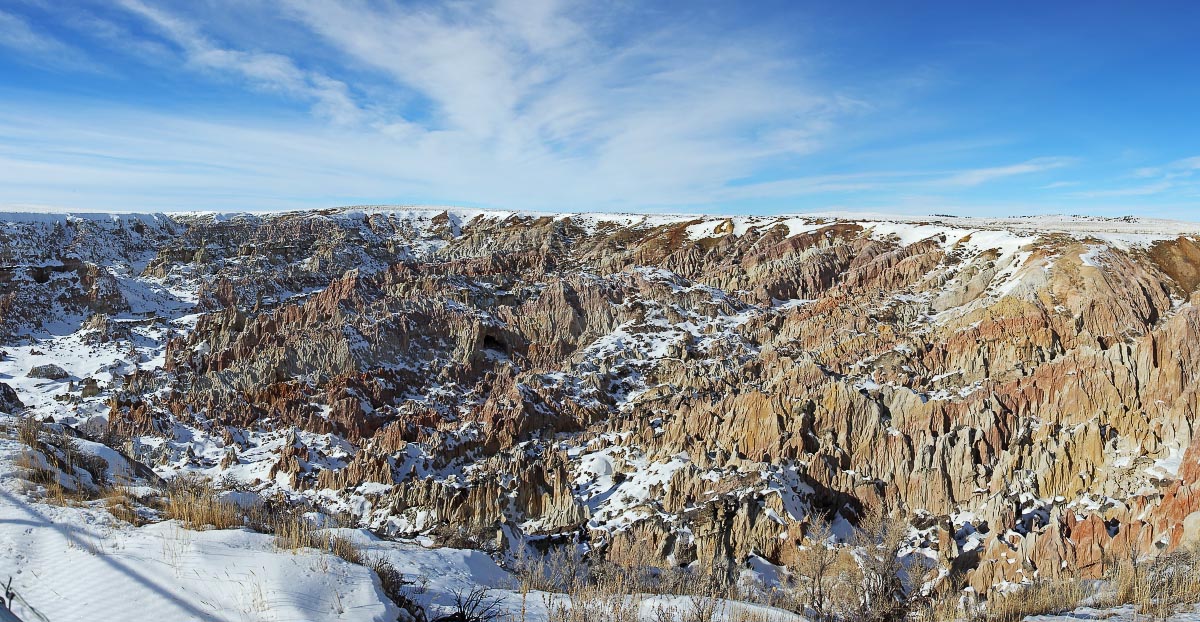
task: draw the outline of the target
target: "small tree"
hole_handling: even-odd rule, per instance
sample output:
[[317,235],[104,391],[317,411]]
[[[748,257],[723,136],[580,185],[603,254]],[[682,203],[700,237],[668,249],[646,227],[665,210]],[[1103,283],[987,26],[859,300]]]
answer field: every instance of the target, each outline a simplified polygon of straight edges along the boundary
[[829,596],[836,579],[835,573],[841,556],[839,550],[831,541],[834,535],[831,523],[825,515],[818,515],[811,522],[804,536],[804,543],[796,554],[795,571],[798,576],[798,588],[800,604],[805,611],[801,612],[819,621],[830,620],[834,617]]
[[879,508],[870,508],[860,522],[854,541],[862,574],[862,583],[856,620],[867,622],[890,622],[902,620],[907,617],[910,607],[904,583],[905,569],[899,556],[907,535],[907,524],[897,517],[890,516]]

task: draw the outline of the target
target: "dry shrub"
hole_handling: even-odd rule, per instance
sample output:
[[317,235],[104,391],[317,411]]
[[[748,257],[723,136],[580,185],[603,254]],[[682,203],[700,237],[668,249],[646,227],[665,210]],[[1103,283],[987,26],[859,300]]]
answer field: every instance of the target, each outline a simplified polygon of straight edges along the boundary
[[573,545],[558,547],[544,555],[530,554],[525,546],[521,545],[513,569],[519,580],[518,590],[524,595],[535,590],[545,592],[543,599],[549,622],[637,622],[645,594],[672,594],[686,596],[686,606],[658,606],[653,613],[660,620],[676,622],[710,622],[720,617],[733,588],[725,573],[715,569],[665,569],[652,566],[651,557],[638,556],[626,550],[621,564],[602,562],[589,567]]
[[859,553],[858,561],[861,572],[861,587],[854,619],[866,622],[888,622],[905,619],[912,608],[913,603],[905,589],[904,578],[907,573],[900,559],[900,552],[907,536],[907,523],[897,517],[889,515],[881,509],[871,508],[860,521],[854,543]]
[[17,426],[17,440],[22,444],[34,449],[38,449],[40,445],[40,438],[42,430],[42,424],[35,418],[31,416],[27,416],[21,418]]
[[135,498],[130,494],[126,488],[118,486],[110,490],[104,498],[104,504],[109,513],[120,520],[140,527],[147,522],[137,511],[137,503]]
[[965,617],[963,594],[961,590],[962,584],[959,575],[955,574],[943,579],[914,606],[914,617],[919,622],[941,622],[959,620]]
[[447,524],[443,524],[434,528],[430,533],[436,546],[460,549],[487,550],[494,551],[494,530],[482,525],[458,526]]
[[554,548],[547,555],[531,554],[523,543],[518,545],[518,556],[513,566],[519,582],[518,589],[526,598],[531,591],[541,591],[548,622],[596,622],[610,620],[617,622],[637,622],[641,598],[636,595],[636,573],[621,571],[607,571],[595,572],[587,566],[577,549],[572,543]]
[[[852,620],[868,622],[893,622],[906,619],[916,610],[923,597],[915,590],[906,590],[905,581],[909,574],[899,555],[908,535],[908,524],[898,517],[887,514],[880,508],[868,508],[859,522],[852,541],[846,545],[835,544],[831,521],[825,516],[815,515],[807,527],[803,545],[789,552],[795,576],[795,585],[791,597],[777,600],[789,601],[792,609],[816,621]],[[920,585],[920,581],[909,581],[914,585]]]
[[594,585],[579,585],[561,595],[545,594],[544,598],[548,622],[638,622],[642,596],[631,593],[626,586],[605,583]]
[[790,552],[795,585],[789,597],[772,596],[772,604],[783,605],[816,621],[852,620],[867,622],[895,622],[950,609],[951,594],[938,595],[922,591],[922,587],[937,578],[939,571],[936,565],[926,565],[920,557],[906,566],[901,555],[908,538],[909,524],[898,515],[889,514],[878,508],[867,508],[850,543],[842,546],[833,542],[833,531],[829,519],[816,515],[807,527],[803,545]]
[[23,478],[32,483],[41,485],[45,485],[51,482],[57,482],[57,475],[52,471],[42,466],[41,462],[35,459],[35,453],[23,451],[14,461],[14,466],[24,474]]
[[728,616],[729,622],[793,622],[795,618],[789,615],[774,614],[768,612],[739,610],[731,612]]
[[206,478],[188,475],[176,477],[170,481],[166,491],[163,512],[168,518],[178,520],[190,529],[202,529],[210,526],[215,529],[226,529],[243,526],[242,516],[235,504],[221,499],[211,481]]
[[426,619],[425,609],[405,592],[405,588],[413,584],[384,557],[365,557],[362,564],[371,569],[380,579],[382,588],[386,596],[407,613],[411,619],[421,622]]
[[[80,453],[75,453],[72,457],[72,465],[80,467],[90,475],[93,483],[97,489],[105,489],[113,483],[108,481],[107,473],[108,469],[108,463],[102,458],[95,455]],[[71,447],[76,447],[73,443]]]
[[408,586],[413,584],[384,557],[364,557],[362,563],[376,573],[379,577],[385,593],[394,601],[399,597],[404,596],[403,589]]
[[[107,463],[101,458],[80,452],[74,438],[62,432],[47,432],[39,422],[31,417],[22,418],[16,434],[27,447],[15,461],[17,467],[24,472],[26,481],[45,488],[44,500],[48,503],[59,505],[82,503],[105,497]],[[78,473],[80,468],[90,474],[90,483]]]
[[1029,616],[1062,614],[1078,607],[1085,596],[1085,591],[1081,581],[1073,579],[1039,581],[1002,594],[993,594],[989,596],[985,611],[976,618],[982,622],[1020,622]]
[[567,592],[588,582],[591,577],[590,571],[577,550],[573,545],[558,547],[543,555],[530,553],[527,547],[522,543],[517,546],[518,553],[513,570],[518,579],[519,584],[518,589],[524,593],[531,591],[560,592]]
[[799,611],[818,621],[832,620],[838,613],[849,609],[853,604],[848,596],[857,593],[855,584],[859,579],[858,568],[852,557],[832,542],[833,532],[831,524],[823,515],[812,520],[805,537],[806,543],[793,552],[794,571],[797,576],[796,598]]
[[502,605],[502,598],[492,595],[490,589],[482,586],[477,586],[467,590],[457,590],[453,591],[455,613],[435,618],[433,622],[490,622],[494,620],[511,620],[511,615]]
[[21,453],[14,461],[15,466],[23,473],[23,479],[44,489],[43,501],[53,505],[65,506],[90,500],[91,496],[85,489],[72,490],[62,485],[58,471],[46,468],[41,461],[34,458],[42,454],[31,451]]
[[1113,604],[1135,604],[1141,613],[1157,619],[1170,616],[1182,605],[1188,605],[1200,602],[1200,550],[1193,548],[1184,548],[1149,559],[1139,559],[1134,556],[1117,563],[1108,577],[1114,588]]

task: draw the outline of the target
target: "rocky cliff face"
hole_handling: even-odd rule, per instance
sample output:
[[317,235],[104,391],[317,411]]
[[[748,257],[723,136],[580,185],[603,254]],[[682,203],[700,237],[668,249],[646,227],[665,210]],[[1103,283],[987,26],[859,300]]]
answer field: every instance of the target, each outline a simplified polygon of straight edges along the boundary
[[[1068,573],[1098,576],[1111,556],[1151,555],[1200,538],[1200,434],[1195,434],[1200,346],[1200,227],[1132,219],[878,220],[851,217],[708,218],[530,214],[379,208],[271,215],[24,219],[5,225],[0,253],[0,327],[9,355],[0,364],[31,411],[126,440],[127,448],[162,474],[195,470],[311,501],[391,534],[462,532],[488,547],[516,538],[573,537],[615,561],[642,542],[665,564],[744,564],[751,556],[786,565],[814,511],[832,512],[840,526],[854,523],[865,506],[880,506],[911,518],[913,554],[949,561],[979,592],[1005,581]],[[26,378],[30,365],[61,364],[70,377],[54,384]]]

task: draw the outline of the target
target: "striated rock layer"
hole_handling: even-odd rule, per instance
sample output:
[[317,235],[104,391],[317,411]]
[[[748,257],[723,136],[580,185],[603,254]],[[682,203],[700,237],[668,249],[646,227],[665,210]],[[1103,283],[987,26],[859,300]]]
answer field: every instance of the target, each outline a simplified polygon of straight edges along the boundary
[[853,524],[868,506],[909,516],[915,550],[949,562],[976,591],[1037,576],[1100,576],[1115,558],[1156,554],[1200,538],[1200,434],[1195,434],[1200,348],[1200,227],[1130,219],[870,219],[851,216],[735,218],[515,214],[477,211],[367,208],[259,216],[196,215],[10,223],[0,276],[0,330],[12,344],[30,335],[59,334],[45,322],[63,319],[91,342],[128,350],[135,360],[101,381],[79,377],[41,412],[125,439],[129,450],[164,474],[192,469],[308,500],[390,534],[457,532],[486,547],[516,538],[575,537],[615,563],[648,553],[661,564],[714,563],[735,568],[753,556],[786,565],[816,511]]

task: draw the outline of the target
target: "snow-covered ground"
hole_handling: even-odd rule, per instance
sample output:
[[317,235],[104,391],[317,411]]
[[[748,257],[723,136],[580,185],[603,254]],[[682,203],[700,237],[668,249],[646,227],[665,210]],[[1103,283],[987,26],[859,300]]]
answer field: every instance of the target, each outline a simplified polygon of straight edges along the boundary
[[1034,616],[1026,618],[1026,622],[1074,622],[1082,620],[1103,620],[1110,622],[1200,622],[1200,607],[1196,607],[1191,611],[1180,612],[1164,619],[1139,613],[1135,607],[1130,605],[1106,609],[1096,609],[1089,607],[1082,607],[1067,614],[1059,615]]
[[[17,465],[22,454],[33,455],[14,437],[17,418],[0,414],[0,520],[0,583],[12,578],[11,588],[19,597],[12,610],[20,619],[57,621],[200,620],[217,622],[352,621],[391,622],[403,618],[401,609],[388,599],[377,576],[369,569],[316,549],[280,549],[272,536],[245,529],[191,530],[170,519],[137,527],[112,517],[101,500],[60,505],[42,502],[42,489],[28,481],[29,473]],[[384,540],[363,529],[333,529],[335,534],[355,542],[367,559],[384,558],[410,582],[405,594],[426,609],[431,619],[454,612],[455,596],[483,586],[512,620],[548,622],[548,610],[570,603],[562,594],[518,591],[516,578],[481,551],[429,547],[417,542]],[[720,601],[716,620],[730,620],[748,614],[761,621],[803,622],[799,615],[746,603]],[[686,611],[692,606],[689,597],[634,595],[626,598],[645,620],[654,620],[662,610]],[[78,441],[85,453],[97,453],[109,460],[109,477],[128,476],[128,464],[115,452],[88,441]]]
[[185,529],[173,520],[135,527],[113,517],[98,500],[74,507],[42,503],[17,466],[18,457],[29,450],[8,435],[0,438],[0,581],[12,580],[12,588],[33,610],[19,605],[15,612],[28,622],[42,616],[52,622],[79,620],[110,620],[315,621],[332,620],[395,621],[400,611],[382,593],[379,581],[369,569],[311,549],[292,552],[277,550],[273,537],[243,529],[199,531]]

